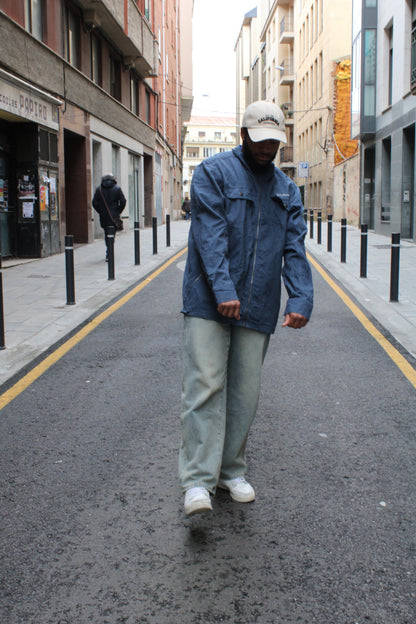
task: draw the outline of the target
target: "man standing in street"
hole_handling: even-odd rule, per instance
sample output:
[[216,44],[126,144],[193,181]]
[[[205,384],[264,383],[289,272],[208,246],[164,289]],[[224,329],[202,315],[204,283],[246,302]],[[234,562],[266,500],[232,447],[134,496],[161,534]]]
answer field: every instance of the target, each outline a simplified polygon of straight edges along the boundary
[[184,212],[184,216],[185,220],[189,220],[189,219],[191,215],[191,204],[190,200],[188,196],[186,196],[183,202],[182,207],[182,211]]
[[106,259],[108,262],[108,235],[107,228],[114,225],[114,236],[117,230],[117,220],[120,220],[120,216],[126,205],[126,199],[121,188],[117,183],[115,176],[111,173],[107,173],[102,178],[101,183],[96,189],[93,197],[92,204],[94,208],[99,215],[100,220],[100,224],[104,231],[106,250]]
[[228,490],[234,501],[249,502],[255,499],[254,489],[245,479],[246,466],[245,455],[248,434],[256,413],[260,390],[261,370],[270,338],[276,327],[280,305],[282,276],[288,295],[283,326],[297,329],[305,326],[311,314],[313,302],[312,278],[304,247],[306,228],[299,188],[273,164],[280,142],[286,142],[283,112],[274,103],[262,101],[248,105],[242,120],[242,146],[206,159],[197,168],[193,176],[191,192],[192,221],[189,236],[188,255],[183,284],[184,335],[183,339],[182,438],[179,460],[179,476],[182,489],[185,493],[185,513],[189,515],[212,510],[211,496],[218,487]]

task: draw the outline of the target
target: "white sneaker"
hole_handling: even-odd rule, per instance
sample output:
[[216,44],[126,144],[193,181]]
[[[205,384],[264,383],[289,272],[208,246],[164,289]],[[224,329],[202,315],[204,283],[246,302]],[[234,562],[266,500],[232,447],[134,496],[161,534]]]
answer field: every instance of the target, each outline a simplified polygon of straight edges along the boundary
[[212,506],[211,502],[210,495],[206,488],[202,487],[194,487],[187,490],[185,494],[185,503],[184,501],[185,513],[187,515],[192,515],[198,513],[202,513],[212,511]]
[[252,486],[246,481],[244,477],[238,477],[233,479],[227,480],[220,480],[218,483],[218,487],[229,491],[232,499],[238,502],[252,502],[255,498],[255,492]]

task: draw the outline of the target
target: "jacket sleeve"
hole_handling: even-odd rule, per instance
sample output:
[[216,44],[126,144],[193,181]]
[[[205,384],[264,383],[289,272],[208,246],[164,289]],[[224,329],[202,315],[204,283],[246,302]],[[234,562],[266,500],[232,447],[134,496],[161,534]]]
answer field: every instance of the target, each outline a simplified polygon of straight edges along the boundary
[[126,199],[123,192],[121,188],[119,188],[119,214],[121,214],[125,207],[126,203]]
[[313,306],[313,288],[312,275],[309,263],[306,256],[304,241],[307,230],[303,216],[303,208],[299,189],[295,184],[291,185],[289,212],[284,253],[283,279],[289,297],[287,303],[285,310],[285,314],[292,312],[299,313],[309,319],[311,315]]
[[92,201],[93,208],[99,213],[100,213],[100,199],[99,192],[98,188],[97,188],[94,194]]
[[211,164],[203,163],[195,169],[192,181],[191,194],[191,212],[192,216],[191,233],[198,252],[203,271],[217,303],[238,299],[235,287],[230,277],[228,251],[228,226],[225,214],[225,198],[220,185],[220,172]]

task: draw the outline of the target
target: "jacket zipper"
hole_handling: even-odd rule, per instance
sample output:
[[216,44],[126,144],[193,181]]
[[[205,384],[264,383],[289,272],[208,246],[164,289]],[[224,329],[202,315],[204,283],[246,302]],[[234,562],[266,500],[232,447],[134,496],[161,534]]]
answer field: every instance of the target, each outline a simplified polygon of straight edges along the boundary
[[260,223],[261,212],[262,198],[262,190],[260,190],[259,205],[257,225],[255,245],[253,264],[250,286],[249,294],[247,302],[246,310],[245,314],[248,315],[249,308],[251,297],[254,279],[254,275],[256,263],[257,251]]

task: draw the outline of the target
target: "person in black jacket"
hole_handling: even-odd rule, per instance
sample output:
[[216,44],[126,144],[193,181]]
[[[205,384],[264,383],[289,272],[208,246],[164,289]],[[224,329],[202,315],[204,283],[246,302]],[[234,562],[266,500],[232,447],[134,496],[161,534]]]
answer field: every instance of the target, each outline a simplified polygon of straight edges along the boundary
[[126,199],[121,189],[112,173],[108,173],[103,176],[100,185],[96,188],[92,202],[93,207],[98,213],[100,217],[100,226],[104,229],[106,249],[106,261],[108,261],[108,239],[107,226],[114,226],[114,219],[119,218],[126,205]]

